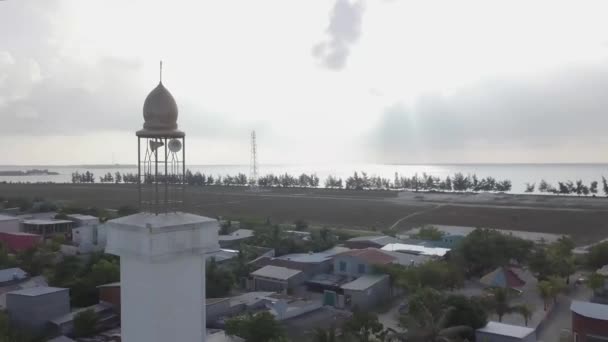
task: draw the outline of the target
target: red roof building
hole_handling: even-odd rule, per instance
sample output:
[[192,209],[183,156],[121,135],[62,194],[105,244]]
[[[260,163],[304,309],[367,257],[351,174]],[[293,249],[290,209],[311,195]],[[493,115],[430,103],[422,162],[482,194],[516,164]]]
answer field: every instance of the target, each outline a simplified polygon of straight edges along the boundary
[[579,301],[572,301],[571,307],[570,307],[572,315],[572,327],[573,341],[578,342],[586,342],[603,341],[608,340],[608,305],[599,304]]
[[42,241],[42,237],[40,235],[27,233],[17,232],[0,232],[0,242],[6,246],[9,251],[14,253],[30,249],[35,247]]

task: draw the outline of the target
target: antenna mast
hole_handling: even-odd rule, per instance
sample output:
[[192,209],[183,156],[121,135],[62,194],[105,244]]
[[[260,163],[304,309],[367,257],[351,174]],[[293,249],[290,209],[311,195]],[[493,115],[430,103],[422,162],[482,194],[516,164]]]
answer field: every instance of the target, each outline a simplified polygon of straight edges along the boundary
[[256,135],[255,131],[252,131],[251,136],[251,155],[250,176],[249,181],[251,189],[258,189],[258,171],[257,152],[257,148]]

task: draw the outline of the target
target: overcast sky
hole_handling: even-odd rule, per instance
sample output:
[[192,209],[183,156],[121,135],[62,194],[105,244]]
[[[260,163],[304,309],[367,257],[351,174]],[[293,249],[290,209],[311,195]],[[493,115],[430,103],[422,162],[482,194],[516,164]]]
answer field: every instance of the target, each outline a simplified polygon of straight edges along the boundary
[[98,1],[66,0],[0,0],[0,157],[0,164],[136,163],[136,132],[143,125],[142,107],[146,94],[158,84],[158,61],[164,60],[163,82],[178,101],[180,128],[186,131],[190,164],[247,164],[249,160],[249,133],[255,128],[259,141],[259,158],[262,163],[372,162],[376,163],[525,162],[608,162],[608,1],[327,0],[201,1],[110,0]]

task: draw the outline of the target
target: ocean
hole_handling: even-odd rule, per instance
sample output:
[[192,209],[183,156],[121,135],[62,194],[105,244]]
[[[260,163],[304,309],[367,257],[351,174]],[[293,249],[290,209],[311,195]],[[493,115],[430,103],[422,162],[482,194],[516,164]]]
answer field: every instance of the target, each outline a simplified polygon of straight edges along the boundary
[[[321,186],[327,176],[332,175],[344,179],[356,172],[365,172],[369,175],[385,177],[393,180],[396,172],[401,176],[411,177],[416,174],[420,175],[424,173],[442,178],[459,172],[468,175],[476,174],[480,178],[490,176],[499,180],[510,179],[513,185],[512,193],[523,193],[525,189],[525,183],[539,183],[542,178],[556,186],[558,181],[575,181],[580,179],[587,185],[592,181],[599,181],[601,190],[601,176],[608,176],[608,164],[427,164],[413,165],[363,164],[338,164],[334,165],[259,165],[259,176],[272,173],[276,175],[287,173],[296,176],[302,173],[315,174],[319,177]],[[67,183],[71,182],[71,174],[76,171],[81,172],[89,171],[95,174],[96,180],[107,172],[136,173],[138,169],[134,166],[50,166],[0,166],[0,171],[12,171],[34,169],[47,169],[60,175],[8,176],[0,176],[0,182],[44,182]],[[249,165],[189,165],[186,167],[194,173],[198,171],[206,175],[221,176],[242,173],[249,175],[250,169]]]

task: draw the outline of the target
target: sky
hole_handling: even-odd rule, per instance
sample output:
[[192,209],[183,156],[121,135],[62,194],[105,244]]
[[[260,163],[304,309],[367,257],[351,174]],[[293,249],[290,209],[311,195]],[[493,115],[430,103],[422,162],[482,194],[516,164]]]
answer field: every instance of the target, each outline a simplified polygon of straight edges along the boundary
[[1,164],[30,165],[136,163],[136,131],[143,125],[142,104],[159,79],[159,60],[163,61],[163,83],[178,101],[180,129],[186,131],[189,164],[248,164],[250,159],[249,133],[256,129],[260,164],[370,163],[496,163],[608,162],[608,26],[606,1],[329,0],[199,1],[115,0],[93,1],[71,0],[0,0],[0,148]]

